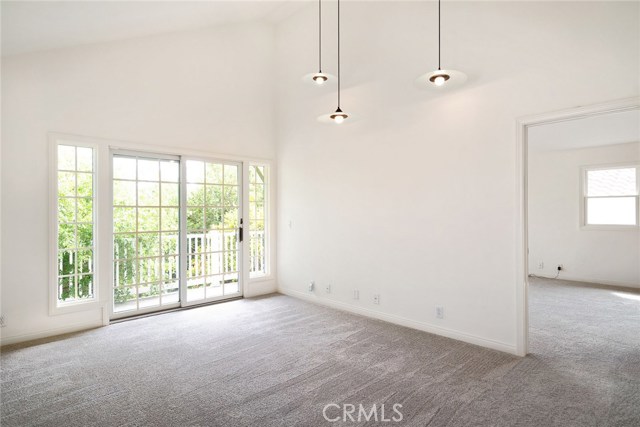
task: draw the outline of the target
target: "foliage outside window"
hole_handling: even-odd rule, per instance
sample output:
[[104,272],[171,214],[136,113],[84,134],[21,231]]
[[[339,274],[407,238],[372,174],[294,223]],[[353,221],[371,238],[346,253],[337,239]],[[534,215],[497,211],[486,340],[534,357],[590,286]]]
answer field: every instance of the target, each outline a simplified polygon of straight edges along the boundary
[[266,211],[267,202],[268,180],[267,181],[268,168],[263,165],[251,165],[249,168],[249,202],[250,260],[250,278],[263,276],[268,274],[267,261],[267,235],[266,231],[267,209]]
[[95,238],[95,223],[94,219],[95,193],[94,181],[95,177],[94,150],[88,147],[58,144],[57,149],[57,305],[90,300],[95,297]]
[[586,168],[584,177],[585,181],[584,220],[584,225],[591,226],[638,226],[638,182],[639,166],[625,166],[623,167],[599,168]]

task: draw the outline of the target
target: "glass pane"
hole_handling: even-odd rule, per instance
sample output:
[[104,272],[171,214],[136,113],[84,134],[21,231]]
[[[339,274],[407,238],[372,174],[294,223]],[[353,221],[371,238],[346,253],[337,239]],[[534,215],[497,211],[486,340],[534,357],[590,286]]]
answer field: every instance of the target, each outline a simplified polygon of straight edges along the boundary
[[58,224],[58,249],[72,249],[76,247],[75,228],[74,224]]
[[136,202],[136,183],[132,181],[123,181],[115,180],[113,184],[113,205],[135,206]]
[[236,185],[238,182],[238,176],[237,178],[238,171],[238,167],[233,165],[224,165],[224,184],[229,185]]
[[67,170],[72,171],[76,169],[75,162],[75,146],[58,145],[58,170]]
[[198,253],[205,252],[205,236],[202,234],[192,233],[187,235],[187,249],[189,253]]
[[148,285],[138,286],[139,309],[160,306],[160,300],[159,296],[161,291],[161,284],[152,284]]
[[179,287],[177,281],[170,282],[166,282],[163,284],[162,295],[161,293],[162,299],[162,303],[163,305],[175,303],[179,302]]
[[82,275],[78,276],[78,298],[92,298],[94,294],[93,285],[93,277],[92,273],[87,275]]
[[187,284],[187,301],[195,301],[199,300],[204,299],[205,295],[204,290],[204,280],[203,276],[198,278],[190,279]]
[[160,165],[161,169],[161,180],[165,182],[179,182],[179,163],[176,161],[161,161]]
[[77,147],[77,171],[89,172],[93,172],[93,149],[86,147]]
[[224,209],[220,208],[205,208],[206,216],[206,230],[218,230],[223,228]]
[[139,260],[138,266],[139,270],[139,283],[144,283],[155,282],[160,279],[159,268],[160,270],[160,263],[158,258],[150,258],[148,259],[143,259]]
[[256,169],[256,183],[265,183],[265,167],[263,166],[257,166]]
[[223,184],[222,176],[223,178],[223,167],[221,164],[211,163],[206,163],[206,182],[210,184]]
[[78,248],[89,248],[93,247],[94,242],[93,237],[93,224],[90,223],[86,224],[78,224],[76,227],[76,233],[77,241],[76,243]]
[[159,172],[159,160],[138,159],[138,175],[136,179],[146,181],[159,181],[160,177]]
[[224,252],[223,255],[223,267],[225,272],[229,273],[238,271],[237,264],[237,252],[233,251],[231,252]]
[[189,231],[194,230],[199,230],[204,229],[204,208],[187,208],[187,228]]
[[93,250],[79,250],[77,253],[77,273],[80,274],[93,273]]
[[222,274],[217,276],[213,276],[207,277],[206,282],[206,288],[205,290],[206,294],[206,298],[218,297],[223,295],[223,278]]
[[135,285],[130,287],[118,287],[114,289],[114,312],[128,311],[137,309],[137,293]]
[[76,200],[75,198],[58,198],[58,223],[66,223],[75,222]]
[[89,198],[77,198],[77,222],[93,222],[93,199]]
[[161,202],[162,206],[179,206],[179,184],[174,184],[162,183],[161,186]]
[[163,258],[161,267],[162,269],[162,280],[166,281],[179,280],[179,258],[176,254],[176,256],[166,257]]
[[114,285],[116,286],[131,285],[137,283],[136,270],[136,261],[132,259],[126,260],[118,260],[114,262]]
[[75,181],[76,173],[72,172],[58,172],[58,193],[59,197],[71,197],[75,196]]
[[587,199],[587,225],[636,225],[636,197],[618,197],[616,198],[595,198]]
[[186,177],[188,183],[204,183],[204,162],[190,160],[186,162]]
[[113,210],[113,218],[114,232],[136,232],[136,208],[120,207],[115,207]]
[[187,206],[204,206],[205,202],[204,185],[200,184],[187,184]]
[[239,205],[238,194],[238,188],[235,186],[225,186],[224,189],[224,205],[227,206],[237,206]]
[[162,208],[161,213],[161,229],[165,231],[178,230],[179,228],[179,208]]
[[75,274],[75,269],[76,251],[60,251],[58,254],[58,276],[68,275]]
[[620,169],[597,170],[587,171],[587,178],[588,196],[624,196],[637,194],[636,179],[636,168],[618,168]]
[[237,244],[238,236],[236,232],[232,232],[226,231],[224,234],[224,250],[231,251],[233,251],[237,249]]
[[134,258],[136,255],[136,241],[135,234],[114,234],[114,259],[123,259]]
[[209,206],[223,206],[223,187],[219,185],[206,185],[206,204]]
[[226,274],[224,277],[224,294],[227,295],[237,293],[239,292],[238,274],[236,273],[234,274]]
[[224,215],[224,228],[228,230],[233,228],[233,230],[237,229],[239,224],[238,213],[238,208],[226,208]]
[[191,254],[187,256],[188,265],[187,277],[191,278],[200,276],[205,274],[204,273],[202,265],[202,260],[203,254]]
[[206,237],[207,235],[207,252],[219,251],[223,251],[223,231],[213,230],[215,231],[208,231]]
[[138,206],[160,206],[159,192],[160,188],[159,183],[145,182],[138,182]]
[[138,241],[137,239],[138,249],[138,257],[160,256],[160,238],[159,234],[155,233],[144,233],[138,235]]
[[206,261],[207,265],[206,272],[209,275],[213,275],[220,274],[224,272],[223,265],[222,253],[210,253],[206,255]]
[[70,299],[75,299],[75,284],[76,276],[71,276],[69,277],[62,277],[58,279],[58,299],[64,301]]
[[160,220],[159,215],[159,208],[138,208],[138,232],[149,231],[159,231],[159,224]]
[[113,161],[113,179],[125,179],[136,180],[136,158],[129,158],[114,156]]
[[161,237],[162,241],[162,255],[171,255],[179,253],[179,235],[176,231],[176,233],[162,233]]

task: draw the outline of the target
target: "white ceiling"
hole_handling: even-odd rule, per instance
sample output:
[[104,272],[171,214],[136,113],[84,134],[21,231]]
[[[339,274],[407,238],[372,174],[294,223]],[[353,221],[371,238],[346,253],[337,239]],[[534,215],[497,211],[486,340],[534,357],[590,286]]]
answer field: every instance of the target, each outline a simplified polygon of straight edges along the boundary
[[562,150],[593,147],[640,141],[640,110],[633,110],[623,112],[604,114],[581,119],[567,121],[531,127],[528,134],[529,149],[537,151]]
[[266,0],[200,1],[95,1],[8,1],[2,0],[0,4],[2,31],[2,56],[80,45],[141,37],[158,34],[197,29],[226,24],[261,21],[276,23],[286,18],[309,3],[302,1],[291,0],[285,1]]

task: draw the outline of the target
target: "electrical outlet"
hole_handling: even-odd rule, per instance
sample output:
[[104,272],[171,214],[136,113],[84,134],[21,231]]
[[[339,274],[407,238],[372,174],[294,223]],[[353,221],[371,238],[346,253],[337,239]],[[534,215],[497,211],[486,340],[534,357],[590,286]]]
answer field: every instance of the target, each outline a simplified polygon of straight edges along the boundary
[[325,288],[327,294],[328,292],[328,294],[331,293],[331,285],[329,284],[327,284]]
[[445,318],[444,317],[444,308],[440,306],[437,306],[436,309],[436,318],[441,319]]
[[355,300],[359,300],[359,290],[355,289],[353,292],[353,299]]
[[5,327],[6,325],[6,319],[4,315],[0,315],[0,327]]
[[540,269],[540,270],[544,269],[544,262],[542,261],[540,261],[538,265],[538,269]]
[[308,288],[309,292],[313,292],[315,287],[315,282],[313,281],[311,281],[308,286]]
[[380,302],[380,295],[378,294],[374,294],[373,298],[373,302],[374,304],[378,304],[379,306]]

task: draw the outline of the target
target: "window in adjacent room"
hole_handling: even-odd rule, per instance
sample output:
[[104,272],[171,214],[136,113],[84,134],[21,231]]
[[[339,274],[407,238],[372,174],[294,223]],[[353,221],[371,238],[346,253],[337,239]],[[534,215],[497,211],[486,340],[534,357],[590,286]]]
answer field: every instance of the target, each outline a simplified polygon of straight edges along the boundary
[[588,226],[638,226],[639,200],[638,177],[640,169],[638,165],[626,165],[628,166],[584,168],[584,197],[583,204],[584,214],[583,225]]
[[268,166],[253,164],[249,166],[249,219],[250,265],[249,269],[250,273],[250,278],[254,278],[268,275],[268,208]]
[[96,287],[95,278],[95,165],[95,151],[93,147],[75,145],[66,143],[57,143],[56,169],[57,179],[55,183],[56,223],[56,250],[57,254],[56,281],[56,307],[75,303],[95,300]]

